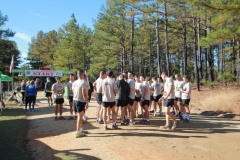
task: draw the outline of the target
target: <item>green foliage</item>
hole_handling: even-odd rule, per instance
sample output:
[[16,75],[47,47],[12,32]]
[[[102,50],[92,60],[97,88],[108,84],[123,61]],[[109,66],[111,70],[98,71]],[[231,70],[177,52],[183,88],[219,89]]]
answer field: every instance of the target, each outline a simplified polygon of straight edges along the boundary
[[235,77],[232,73],[228,72],[224,72],[222,73],[220,72],[217,77],[217,80],[221,83],[226,85],[226,87],[228,83],[233,81]]
[[20,53],[17,47],[16,42],[9,40],[9,38],[14,36],[14,32],[9,29],[4,29],[3,27],[5,23],[6,23],[8,19],[7,16],[3,16],[0,10],[0,63],[0,70],[2,73],[10,75],[12,73],[9,73],[9,68],[13,54],[14,56],[14,67],[18,66],[20,62]]

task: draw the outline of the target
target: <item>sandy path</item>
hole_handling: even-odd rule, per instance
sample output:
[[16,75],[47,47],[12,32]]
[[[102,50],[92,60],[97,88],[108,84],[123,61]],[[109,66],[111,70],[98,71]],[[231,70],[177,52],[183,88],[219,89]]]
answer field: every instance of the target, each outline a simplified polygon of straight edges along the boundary
[[[47,105],[45,98],[39,96],[37,110],[35,113],[28,113],[28,118],[30,122],[28,137],[29,140],[28,147],[32,153],[34,159],[40,160],[61,159],[93,159],[120,160],[128,158],[132,160],[146,159],[147,160],[176,159],[180,160],[193,159],[213,160],[228,159],[239,159],[240,155],[240,121],[229,121],[225,119],[210,117],[206,117],[199,115],[193,115],[191,124],[181,123],[179,129],[175,131],[164,130],[158,127],[164,125],[164,117],[151,117],[151,124],[149,126],[137,124],[133,126],[121,126],[122,130],[111,130],[107,131],[103,130],[103,126],[95,123],[95,118],[96,102],[91,102],[87,114],[90,118],[87,123],[84,124],[84,129],[88,130],[90,133],[87,137],[76,139],[75,136],[75,120],[54,120],[53,107],[46,107]],[[69,114],[68,106],[65,105],[64,115],[67,119]]]

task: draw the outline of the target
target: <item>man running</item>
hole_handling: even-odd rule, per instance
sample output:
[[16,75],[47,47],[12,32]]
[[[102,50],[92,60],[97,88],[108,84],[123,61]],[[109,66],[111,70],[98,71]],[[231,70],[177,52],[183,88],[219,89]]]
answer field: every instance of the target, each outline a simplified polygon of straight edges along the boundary
[[[119,80],[117,80],[116,85],[117,85],[118,93],[117,93],[115,98],[116,100],[116,105],[117,107],[121,107],[121,125],[125,125],[127,124],[123,121],[125,120],[124,117],[126,113],[125,111],[125,107],[127,107],[127,98],[130,92],[130,88],[128,83],[124,80],[124,74],[120,74],[119,76]],[[116,115],[118,115],[118,110],[120,109],[117,109]]]
[[97,119],[96,120],[97,123],[102,123],[102,117],[103,111],[101,106],[102,102],[102,94],[100,90],[101,84],[102,86],[102,81],[106,78],[107,74],[106,76],[106,71],[101,71],[100,74],[99,78],[93,83],[95,93],[96,97],[96,102],[97,100],[98,106],[96,116]]
[[73,112],[73,95],[72,84],[74,83],[75,79],[74,74],[73,73],[69,75],[69,82],[67,84],[67,89],[68,93],[67,91],[67,97],[69,101],[70,109],[70,115],[69,120],[73,120],[74,119]]
[[152,80],[153,81],[152,85],[153,93],[154,109],[154,116],[158,115],[157,114],[157,106],[158,104],[160,110],[159,112],[161,116],[162,110],[162,105],[161,100],[162,102],[161,97],[164,95],[162,94],[163,86],[157,81],[157,77],[153,77]]
[[[64,94],[64,86],[61,82],[61,77],[56,77],[56,81],[58,81],[54,84],[53,84],[52,88],[52,92],[54,97],[54,101],[56,105],[55,108],[55,120],[62,120],[66,119],[62,116],[62,112],[64,100],[63,96]],[[57,116],[59,112],[59,117],[57,117]]]
[[145,79],[145,77],[141,76],[140,79],[141,83],[142,81],[141,93],[142,93],[141,97],[141,101],[142,107],[144,111],[144,119],[140,122],[146,124],[150,124],[149,115],[149,110],[148,110],[150,102],[150,88],[148,83]]
[[49,108],[52,104],[53,106],[52,93],[52,87],[53,83],[51,82],[49,77],[48,76],[47,81],[45,84],[45,88],[44,89],[45,93],[45,97],[47,97],[48,103]]
[[130,112],[130,121],[129,123],[133,125],[134,123],[135,125],[134,117],[135,119],[135,110],[133,104],[134,104],[135,94],[135,81],[133,80],[133,76],[134,76],[132,71],[129,71],[128,74],[128,82],[130,89],[130,93],[128,97],[127,98],[128,109]]
[[181,88],[180,90],[182,93],[182,104],[185,110],[183,110],[183,120],[185,120],[187,122],[191,121],[190,120],[190,112],[189,105],[191,96],[191,92],[192,86],[190,82],[189,83],[189,79],[188,76],[184,75],[186,76],[183,76],[184,85],[182,90]]
[[183,81],[180,80],[180,76],[181,75],[177,74],[175,76],[174,86],[175,94],[175,105],[174,103],[175,116],[179,115],[179,117],[182,121],[181,111],[183,110],[182,107],[181,92],[180,90],[183,88]]
[[174,83],[171,77],[170,79],[165,73],[162,73],[161,76],[163,80],[164,82],[165,80],[164,89],[165,95],[163,97],[165,109],[166,115],[166,126],[165,124],[164,128],[169,129],[170,122],[169,124],[170,118],[173,119],[174,123],[173,122],[172,130],[173,130],[178,127],[178,123],[176,119],[172,113],[170,111],[174,104]]
[[76,138],[84,137],[88,132],[83,130],[82,126],[83,116],[86,109],[88,109],[88,91],[86,81],[84,81],[84,71],[82,70],[78,70],[77,72],[78,80],[77,80],[72,84],[73,96],[73,101],[75,109],[77,113],[78,118],[77,116],[76,133]]
[[108,71],[107,74],[107,78],[103,80],[102,84],[100,88],[100,89],[102,93],[102,101],[103,115],[104,127],[106,131],[108,129],[107,124],[107,117],[106,119],[107,110],[109,107],[112,111],[112,118],[113,120],[112,125],[112,129],[116,129],[118,128],[116,124],[115,104],[115,96],[117,93],[117,87],[115,82],[112,77],[113,77],[113,73],[112,71]]

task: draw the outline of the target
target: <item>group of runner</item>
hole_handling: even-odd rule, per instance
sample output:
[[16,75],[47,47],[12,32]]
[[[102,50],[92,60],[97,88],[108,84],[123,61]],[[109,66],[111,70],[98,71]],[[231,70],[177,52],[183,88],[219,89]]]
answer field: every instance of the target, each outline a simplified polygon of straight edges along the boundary
[[[163,116],[163,107],[165,108],[166,122],[164,128],[170,129],[170,119],[174,120],[171,129],[174,129],[178,127],[177,115],[179,119],[188,122],[190,121],[190,111],[189,107],[191,91],[191,84],[187,76],[183,76],[183,81],[177,73],[175,76],[175,81],[164,73],[163,72],[159,78],[156,77],[148,78],[144,76],[135,76],[131,71],[122,73],[115,77],[113,71],[101,71],[98,79],[93,84],[94,92],[98,105],[96,113],[96,122],[104,125],[104,129],[108,131],[108,123],[111,119],[112,129],[118,129],[117,120],[118,113],[121,112],[120,125],[132,125],[136,124],[135,117],[144,117],[139,123],[146,124],[150,124],[149,114],[151,113],[155,116]],[[88,132],[83,130],[82,125],[83,120],[87,119],[85,112],[89,106],[89,102],[91,98],[90,85],[91,84],[86,73],[81,70],[77,70],[77,80],[75,80],[75,75],[70,73],[69,80],[66,85],[67,91],[67,99],[69,100],[70,108],[70,115],[69,120],[73,119],[77,119],[76,130],[76,138],[85,136]],[[45,86],[45,95],[48,99],[48,105],[53,106],[53,98],[55,105],[55,120],[62,120],[66,119],[62,115],[64,99],[65,87],[61,81],[61,77],[56,77],[56,83],[52,83],[48,77]],[[37,93],[37,88],[39,80],[27,82],[27,84],[23,81],[21,85],[21,91],[25,100],[25,109],[27,109],[27,105],[29,105],[29,110],[33,112]]]
[[[93,83],[96,94],[96,98],[98,106],[96,117],[96,123],[103,123],[106,130],[108,129],[107,118],[112,119],[112,129],[117,129],[116,118],[120,109],[121,113],[121,120],[120,125],[135,124],[135,118],[141,116],[144,118],[139,122],[145,124],[150,124],[149,116],[150,112],[154,113],[154,116],[163,115],[162,108],[163,105],[165,109],[166,119],[166,124],[163,128],[170,128],[170,119],[174,120],[171,129],[174,129],[178,127],[178,122],[176,116],[179,116],[180,120],[188,122],[190,121],[190,112],[189,107],[191,91],[191,84],[187,76],[183,76],[183,81],[180,80],[180,77],[177,73],[175,76],[175,82],[172,77],[168,77],[165,73],[161,73],[161,77],[148,78],[144,76],[136,77],[131,71],[123,73],[121,73],[118,77],[114,77],[112,71],[105,72],[101,70],[99,78]],[[138,106],[141,106],[142,115],[138,111]],[[153,102],[153,110],[150,109]],[[157,112],[157,105],[159,109],[159,112]]]

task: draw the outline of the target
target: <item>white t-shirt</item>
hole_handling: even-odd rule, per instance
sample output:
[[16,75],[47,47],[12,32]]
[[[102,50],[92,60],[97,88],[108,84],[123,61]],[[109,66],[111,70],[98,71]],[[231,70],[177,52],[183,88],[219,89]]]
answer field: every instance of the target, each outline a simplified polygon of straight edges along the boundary
[[138,82],[135,82],[135,95],[136,97],[140,97],[141,95],[141,89],[142,83]]
[[82,90],[85,89],[87,89],[87,86],[86,81],[82,80],[78,80],[80,79],[76,80],[72,85],[73,95],[73,100],[82,102],[86,102],[85,101],[83,97],[83,93]]
[[103,79],[99,77],[94,83],[96,84],[96,91],[97,93],[101,93],[100,88],[102,84],[103,80]]
[[[150,89],[149,85],[145,80],[142,84],[141,88],[142,98],[144,98],[146,100],[150,100]],[[147,87],[147,93],[145,93],[145,87]]]
[[[183,88],[184,93],[183,91],[182,93],[182,99],[190,99],[191,93],[192,85],[189,81],[188,83],[184,83]],[[190,92],[188,94],[184,92]]]
[[64,85],[61,83],[55,83],[54,85],[53,83],[52,90],[53,90],[55,94],[54,93],[54,98],[57,99],[63,98],[64,90]]
[[104,79],[102,83],[100,91],[101,89],[102,93],[102,101],[105,102],[115,102],[115,95],[114,90],[118,89],[117,88],[117,86],[114,80],[113,79],[108,77],[109,78]]
[[156,81],[152,83],[151,86],[153,89],[153,96],[157,96],[163,93],[161,91],[163,87],[162,84]]
[[170,78],[166,78],[166,80],[164,86],[164,93],[165,91],[164,96],[165,96],[169,93],[170,89],[170,86],[173,86],[173,88],[168,98],[166,99],[174,99],[175,95],[174,94],[174,83],[172,79]]
[[128,79],[128,82],[130,87],[130,91],[129,98],[134,99],[135,99],[135,81],[132,79]]
[[69,96],[73,96],[72,84],[75,82],[70,81],[67,83],[68,95]]
[[181,94],[180,89],[184,88],[183,87],[183,81],[181,81],[175,80],[174,83],[175,97],[180,98],[181,98]]

